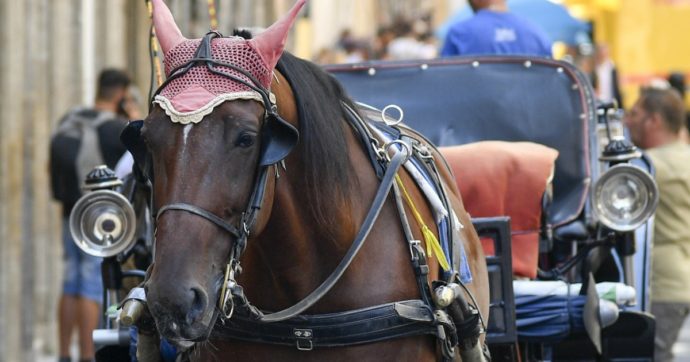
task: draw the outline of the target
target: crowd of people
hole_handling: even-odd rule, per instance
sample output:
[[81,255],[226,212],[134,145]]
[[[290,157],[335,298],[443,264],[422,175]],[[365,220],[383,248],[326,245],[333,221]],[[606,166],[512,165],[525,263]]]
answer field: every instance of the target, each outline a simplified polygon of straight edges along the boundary
[[422,59],[432,59],[438,57],[438,45],[431,29],[429,17],[425,17],[414,21],[410,21],[403,18],[397,18],[392,25],[380,27],[373,39],[359,38],[355,37],[349,29],[343,30],[334,46],[330,48],[324,48],[312,59],[319,64],[354,63],[370,60],[399,60]]
[[430,15],[425,15],[413,20],[397,17],[390,26],[381,26],[373,39],[356,38],[349,29],[343,30],[336,44],[331,48],[324,48],[315,56],[314,61],[321,64],[344,63],[352,63],[370,60],[397,60],[430,59],[446,56],[482,54],[516,54],[552,57],[552,43],[539,27],[527,20],[509,12],[505,0],[473,0],[468,2],[475,14],[472,18],[451,25],[445,38],[439,41],[434,34]]

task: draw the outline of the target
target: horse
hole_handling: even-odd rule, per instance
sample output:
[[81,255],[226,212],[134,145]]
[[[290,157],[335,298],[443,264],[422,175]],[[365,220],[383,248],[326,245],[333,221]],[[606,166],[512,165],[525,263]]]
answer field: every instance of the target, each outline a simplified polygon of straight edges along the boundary
[[[341,274],[327,290],[291,316],[328,315],[406,300],[419,300],[421,291],[411,261],[409,239],[424,240],[422,229],[415,221],[407,225],[412,235],[406,235],[394,197],[383,195],[379,212],[360,248],[344,268],[340,268],[370,211],[381,181],[354,127],[346,121],[356,106],[335,79],[316,65],[279,50],[275,69],[270,71],[266,92],[240,65],[214,62],[213,50],[219,44],[220,34],[212,33],[193,44],[198,47],[192,60],[172,69],[161,89],[173,84],[177,72],[202,68],[205,75],[221,69],[235,72],[228,78],[259,94],[259,98],[222,100],[204,113],[200,121],[185,124],[171,122],[174,113],[161,102],[156,103],[144,121],[123,131],[123,139],[134,156],[139,172],[150,180],[156,220],[154,259],[144,284],[148,308],[158,334],[178,346],[190,360],[257,361],[277,360],[322,361],[383,360],[436,361],[438,348],[433,335],[411,335],[331,348],[312,348],[309,329],[293,331],[308,344],[293,346],[230,338],[222,330],[234,321],[233,309],[251,309],[261,318],[263,311],[278,311],[300,303],[338,270]],[[465,286],[485,324],[488,313],[488,278],[484,254],[451,173],[438,152],[428,145],[454,212],[463,228],[458,231],[474,281]],[[184,43],[163,1],[154,0],[154,21],[164,52]],[[438,234],[433,212],[407,170],[402,166],[397,173],[419,215]],[[438,261],[427,254],[428,273],[423,279],[425,286],[442,276]],[[253,49],[263,42],[274,26],[255,37],[242,33]],[[170,33],[179,40],[166,38],[166,27],[174,26]],[[256,328],[272,325],[269,321]]]

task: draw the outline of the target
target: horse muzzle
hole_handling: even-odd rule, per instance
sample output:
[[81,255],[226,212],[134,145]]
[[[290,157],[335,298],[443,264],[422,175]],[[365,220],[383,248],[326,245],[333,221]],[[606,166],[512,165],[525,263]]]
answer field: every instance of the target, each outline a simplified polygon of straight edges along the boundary
[[202,341],[208,339],[217,315],[214,302],[210,302],[207,292],[201,287],[187,287],[177,284],[168,287],[158,288],[149,282],[146,287],[149,308],[161,336],[172,341]]

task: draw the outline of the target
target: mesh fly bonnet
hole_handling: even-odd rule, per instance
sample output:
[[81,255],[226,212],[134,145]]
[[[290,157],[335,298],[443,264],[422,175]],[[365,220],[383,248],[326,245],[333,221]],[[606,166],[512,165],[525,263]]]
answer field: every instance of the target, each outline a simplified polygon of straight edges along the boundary
[[[289,30],[306,0],[298,0],[290,12],[263,32],[248,40],[240,37],[231,37],[227,38],[215,37],[210,41],[210,49],[214,61],[232,65],[247,72],[253,79],[239,71],[228,67],[219,66],[215,69],[231,77],[216,74],[207,67],[201,66],[193,67],[180,76],[176,77],[165,84],[153,101],[163,109],[173,122],[183,124],[198,123],[217,106],[225,101],[243,99],[265,102],[261,94],[246,84],[251,84],[267,91],[270,87],[275,66],[283,51]],[[170,78],[176,70],[193,60],[203,39],[187,39],[183,37],[170,12],[163,0],[153,0],[154,10],[153,19],[160,44],[165,56],[164,60],[166,76]],[[230,78],[237,78],[247,83],[238,82]]]

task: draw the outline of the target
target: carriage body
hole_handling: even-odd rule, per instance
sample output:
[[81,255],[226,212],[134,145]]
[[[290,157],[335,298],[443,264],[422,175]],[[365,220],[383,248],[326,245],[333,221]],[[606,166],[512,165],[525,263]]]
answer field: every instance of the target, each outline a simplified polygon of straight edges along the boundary
[[[606,230],[593,209],[592,187],[611,165],[598,159],[607,143],[602,114],[597,109],[594,93],[585,75],[568,63],[541,58],[512,56],[487,56],[483,57],[463,57],[414,62],[372,62],[327,67],[355,100],[379,109],[394,104],[403,110],[405,123],[418,130],[439,147],[462,145],[491,140],[515,142],[532,142],[547,146],[558,151],[552,183],[553,193],[549,200],[544,198],[538,239],[539,267],[558,265],[574,255]],[[619,253],[596,248],[568,273],[562,276],[569,283],[582,283],[591,270],[597,283],[603,281],[623,282],[636,288],[636,299],[623,307],[618,322],[602,331],[600,350],[607,360],[651,360],[654,330],[653,318],[649,314],[649,294],[652,217],[633,232],[622,233],[614,232],[614,238],[629,238],[636,251],[622,262]],[[482,218],[473,220],[480,234],[493,238],[495,255],[488,258],[492,297],[492,309],[488,337],[495,347],[522,339],[516,325],[512,286],[509,215],[493,215],[490,219]],[[585,332],[573,330],[570,334],[541,344],[534,337],[521,346],[537,344],[539,348],[531,357],[563,360],[596,358],[597,354]],[[654,172],[650,163],[644,156],[631,162],[649,174]],[[613,122],[610,128],[622,134],[622,124]],[[637,333],[626,334],[635,324]],[[472,164],[462,166],[472,173]]]

